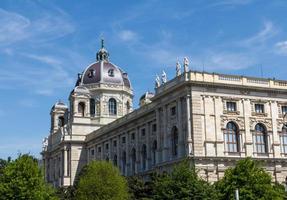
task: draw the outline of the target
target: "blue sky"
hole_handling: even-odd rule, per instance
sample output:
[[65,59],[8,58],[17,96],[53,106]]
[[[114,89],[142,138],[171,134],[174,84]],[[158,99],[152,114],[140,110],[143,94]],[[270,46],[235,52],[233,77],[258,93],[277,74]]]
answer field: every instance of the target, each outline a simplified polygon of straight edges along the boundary
[[195,70],[224,73],[286,79],[287,71],[287,2],[283,0],[250,0],[170,1],[166,0],[162,1],[153,0],[149,1],[116,1],[108,0],[104,1],[48,0],[0,0],[0,112],[0,158],[29,152],[38,157],[41,150],[41,140],[49,134],[50,119],[49,114],[51,106],[60,99],[67,103],[69,93],[73,88],[78,72],[82,72],[86,66],[95,61],[95,56],[100,44],[100,38],[104,36],[107,49],[110,53],[110,60],[128,72],[135,94],[134,104],[137,108],[139,96],[148,90],[153,91],[155,74],[161,74],[162,70],[166,71],[169,79],[173,78],[175,74],[175,64],[178,58],[182,63],[183,56],[187,56],[191,61],[191,68]]

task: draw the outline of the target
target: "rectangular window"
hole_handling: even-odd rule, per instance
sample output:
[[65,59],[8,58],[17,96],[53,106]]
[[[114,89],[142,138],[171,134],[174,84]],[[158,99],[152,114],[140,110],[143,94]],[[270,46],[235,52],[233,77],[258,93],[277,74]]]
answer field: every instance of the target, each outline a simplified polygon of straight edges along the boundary
[[135,140],[135,133],[132,133],[131,135],[131,139],[134,140]]
[[228,102],[226,103],[227,107],[227,111],[229,111],[233,112],[237,110],[236,107],[236,102]]
[[91,149],[91,155],[94,156],[94,149]]
[[175,116],[176,114],[176,107],[175,106],[171,108],[171,116]]
[[106,146],[106,150],[110,149],[109,148],[109,144],[107,142]]
[[124,137],[122,137],[122,142],[123,144],[126,143],[126,138]]
[[255,112],[258,113],[264,113],[264,105],[262,104],[255,104]]
[[285,115],[287,112],[287,106],[281,106],[281,110],[283,115]]
[[98,152],[101,153],[101,147],[98,147]]
[[117,140],[113,141],[113,146],[116,147],[117,145],[117,141],[115,141]]
[[153,124],[152,127],[152,131],[155,132],[157,131],[157,127],[156,124]]
[[145,128],[141,129],[141,135],[144,136],[145,136]]

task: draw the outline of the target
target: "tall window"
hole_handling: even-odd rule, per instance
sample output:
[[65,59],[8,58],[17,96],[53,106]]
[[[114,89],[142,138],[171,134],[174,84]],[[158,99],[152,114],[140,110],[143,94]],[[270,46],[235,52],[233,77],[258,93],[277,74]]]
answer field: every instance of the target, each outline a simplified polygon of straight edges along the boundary
[[58,119],[58,125],[59,127],[63,127],[64,125],[64,117],[62,116],[61,115]]
[[122,156],[122,173],[125,174],[126,168],[126,153],[127,152],[123,151]]
[[282,132],[280,137],[281,143],[282,153],[287,154],[287,129],[286,125],[283,125]]
[[226,103],[227,109],[227,111],[231,111],[232,112],[236,111],[236,102],[228,102]]
[[281,110],[283,115],[285,115],[287,112],[287,106],[281,106]]
[[113,163],[116,167],[117,165],[117,155],[115,154],[113,158]]
[[132,170],[132,174],[136,173],[135,172],[136,166],[136,151],[134,147],[131,152],[131,158]]
[[90,99],[90,115],[93,116],[95,115],[95,100],[94,99]]
[[255,127],[255,144],[257,153],[267,153],[268,151],[267,136],[266,129],[263,124],[257,124]]
[[264,113],[264,105],[262,104],[255,104],[255,112],[258,113]]
[[143,144],[142,149],[142,153],[141,151],[142,155],[142,169],[143,171],[146,170],[146,166],[147,156],[147,149],[145,144]]
[[178,131],[177,127],[173,127],[172,130],[172,142],[171,140],[172,144],[172,154],[173,156],[177,156],[178,154]]
[[127,101],[126,106],[126,112],[129,113],[130,111],[130,105],[129,101]]
[[84,102],[80,102],[78,105],[78,113],[82,114],[81,115],[81,116],[85,116],[85,103]]
[[230,122],[228,124],[227,122],[226,129],[225,138],[227,146],[228,153],[229,152],[239,152],[240,150],[238,129],[234,122]]
[[117,115],[117,103],[115,99],[114,98],[110,98],[112,99],[109,99],[109,114],[112,115]]
[[156,139],[153,143],[152,148],[152,160],[154,166],[156,163],[156,155],[157,147],[157,143]]

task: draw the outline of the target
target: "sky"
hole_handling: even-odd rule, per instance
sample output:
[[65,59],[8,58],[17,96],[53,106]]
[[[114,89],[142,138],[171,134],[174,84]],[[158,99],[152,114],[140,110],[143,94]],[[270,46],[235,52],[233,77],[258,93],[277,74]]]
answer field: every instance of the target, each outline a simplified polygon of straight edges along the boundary
[[128,73],[134,92],[134,108],[138,107],[138,99],[145,91],[154,91],[154,80],[156,74],[161,74],[164,69],[169,80],[175,76],[175,65],[177,61],[183,63],[183,57],[187,56],[191,63],[189,67],[193,70],[271,78],[287,80],[287,1],[283,0],[193,0],[173,0],[117,1],[107,0],[103,1],[93,0],[0,0],[0,139],[0,158],[15,157],[20,153],[29,153],[39,158],[42,145],[42,139],[49,135],[50,121],[50,109],[56,101],[61,100],[68,104],[68,97],[76,82],[77,74],[82,72],[88,65],[96,61],[96,53],[100,47],[100,39],[105,38],[105,46],[110,54],[110,60]]

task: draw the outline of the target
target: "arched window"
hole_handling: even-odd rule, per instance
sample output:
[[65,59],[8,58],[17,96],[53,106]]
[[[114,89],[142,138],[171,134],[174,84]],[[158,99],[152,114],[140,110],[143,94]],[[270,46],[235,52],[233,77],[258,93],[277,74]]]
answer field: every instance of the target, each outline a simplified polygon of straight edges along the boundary
[[128,114],[130,111],[130,105],[129,101],[127,101],[126,106],[126,113]]
[[268,153],[268,151],[267,134],[266,129],[264,125],[259,123],[255,127],[255,144],[257,153]]
[[174,126],[172,129],[171,141],[172,145],[172,154],[173,156],[177,156],[178,154],[178,131],[177,127]]
[[142,169],[143,171],[146,170],[146,166],[147,156],[147,149],[145,144],[143,144],[141,153],[142,157]]
[[226,126],[225,139],[227,147],[228,152],[240,152],[240,144],[239,142],[240,140],[237,126],[236,124],[232,122],[228,122]]
[[115,99],[114,98],[110,98],[109,101],[109,114],[112,115],[117,115],[117,103]]
[[157,141],[155,140],[152,145],[152,160],[154,166],[156,163],[156,157],[157,145]]
[[94,99],[90,99],[90,115],[93,116],[95,115],[95,100]]
[[65,124],[64,120],[64,117],[62,116],[61,115],[58,119],[58,127],[64,127],[64,122]]
[[127,152],[123,151],[122,156],[122,174],[125,175],[126,167],[126,153]]
[[134,147],[131,152],[131,158],[132,170],[132,174],[135,174],[136,170],[136,151]]
[[117,154],[115,154],[113,158],[113,163],[116,167],[117,165]]
[[280,136],[281,146],[282,150],[281,152],[285,154],[287,154],[287,126],[284,124],[282,128],[282,132]]
[[78,105],[78,113],[82,114],[81,115],[81,116],[85,116],[85,103],[84,102],[80,102]]

